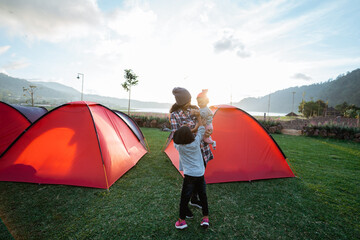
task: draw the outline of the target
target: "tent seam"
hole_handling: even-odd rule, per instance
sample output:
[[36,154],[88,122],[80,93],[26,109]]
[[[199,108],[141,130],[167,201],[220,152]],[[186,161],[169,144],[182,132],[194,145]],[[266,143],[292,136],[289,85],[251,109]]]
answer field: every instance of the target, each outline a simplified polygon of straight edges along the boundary
[[109,189],[108,181],[107,177],[105,164],[103,158],[103,156],[101,148],[100,141],[96,127],[95,121],[93,117],[92,113],[88,104],[86,104],[87,107],[92,120],[94,129],[96,136],[98,144],[99,149],[102,162],[104,171],[104,175],[106,183],[107,190],[108,189]]
[[20,111],[11,105],[1,101],[1,103],[3,103],[8,106],[10,107],[19,113],[31,124],[32,124],[32,123],[28,117]]
[[[50,111],[49,111],[43,115],[35,121],[31,123],[30,121],[30,125],[20,134],[19,135],[5,150],[4,152],[0,154],[0,160],[9,150],[24,134],[38,122],[43,118],[48,115],[55,111],[55,110],[70,104],[64,104],[55,108]],[[18,111],[17,108],[16,110]],[[20,111],[19,112],[22,114]],[[27,119],[26,116],[25,118]]]
[[[106,111],[105,111],[106,114],[111,123],[113,128],[115,129],[119,139],[122,141],[124,148],[125,148],[127,153],[129,153],[129,152],[125,143],[122,136],[119,131],[118,129],[109,115]],[[120,119],[124,122],[121,118]]]

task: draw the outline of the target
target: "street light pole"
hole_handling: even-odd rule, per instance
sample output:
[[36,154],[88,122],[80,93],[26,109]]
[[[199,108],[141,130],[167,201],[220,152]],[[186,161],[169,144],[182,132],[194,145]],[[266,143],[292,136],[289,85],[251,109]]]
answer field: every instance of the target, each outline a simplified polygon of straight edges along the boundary
[[292,112],[294,112],[294,96],[296,92],[293,91],[292,94],[293,94],[292,105]]
[[269,94],[268,105],[268,116],[269,118],[270,105],[270,101],[271,93]]
[[84,78],[84,74],[82,73],[78,73],[77,79],[80,79],[80,74],[82,77],[82,82],[81,97],[81,101],[83,101],[83,92]]

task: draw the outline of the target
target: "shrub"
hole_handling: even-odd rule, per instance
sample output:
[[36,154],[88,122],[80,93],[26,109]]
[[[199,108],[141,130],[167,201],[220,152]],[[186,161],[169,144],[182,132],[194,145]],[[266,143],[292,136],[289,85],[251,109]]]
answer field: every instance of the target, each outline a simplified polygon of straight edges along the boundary
[[165,128],[170,128],[170,123],[168,117],[164,116],[155,116],[148,114],[141,114],[143,115],[137,114],[131,114],[130,117],[133,118],[140,127],[162,128],[167,127]]
[[308,126],[304,126],[304,135],[309,136],[317,136],[331,138],[350,140],[360,141],[360,128],[358,127],[350,126],[343,124],[335,124],[331,122],[330,123],[326,123],[322,124],[321,123],[315,124],[309,124]]
[[354,118],[359,118],[360,112],[360,110],[353,109],[349,109],[347,110],[346,110],[344,115],[345,117]]
[[271,120],[258,120],[259,123],[270,133],[276,133],[280,134],[281,132],[282,126],[280,122],[278,121],[273,120],[269,119]]

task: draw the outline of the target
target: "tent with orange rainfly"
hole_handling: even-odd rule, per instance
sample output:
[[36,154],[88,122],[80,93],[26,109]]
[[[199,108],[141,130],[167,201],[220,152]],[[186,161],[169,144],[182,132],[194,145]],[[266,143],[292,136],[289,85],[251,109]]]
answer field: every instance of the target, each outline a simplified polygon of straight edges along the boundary
[[[214,183],[240,181],[249,181],[263,179],[295,177],[287,162],[284,154],[280,148],[271,136],[256,119],[241,109],[227,105],[220,105],[211,108],[214,113],[213,124],[214,130],[211,138],[216,141],[217,149],[212,151],[215,158],[207,163],[205,174],[206,183]],[[174,148],[172,140],[169,140],[165,151],[175,167],[179,170],[179,158],[177,150]]]
[[136,164],[147,151],[133,131],[118,115],[109,109],[97,103],[80,101],[64,104],[49,112],[39,119],[23,132],[17,140],[0,157],[0,181],[7,181],[71,185],[101,188],[108,188],[125,173]]
[[17,137],[28,127],[36,120],[46,113],[47,113],[47,109],[40,107],[29,107],[18,105],[12,104],[8,104],[4,102],[0,102],[0,156],[4,152]]

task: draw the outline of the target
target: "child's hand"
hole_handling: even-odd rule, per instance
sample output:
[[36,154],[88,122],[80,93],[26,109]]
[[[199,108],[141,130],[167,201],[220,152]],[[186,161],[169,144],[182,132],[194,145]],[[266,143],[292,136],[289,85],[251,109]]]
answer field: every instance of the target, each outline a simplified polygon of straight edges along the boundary
[[190,128],[190,124],[185,122],[181,125],[181,127],[186,126]]
[[197,109],[191,109],[190,111],[190,115],[193,115],[197,117],[200,116],[200,111]]
[[200,125],[205,126],[206,126],[206,119],[201,117],[199,117],[199,121]]

